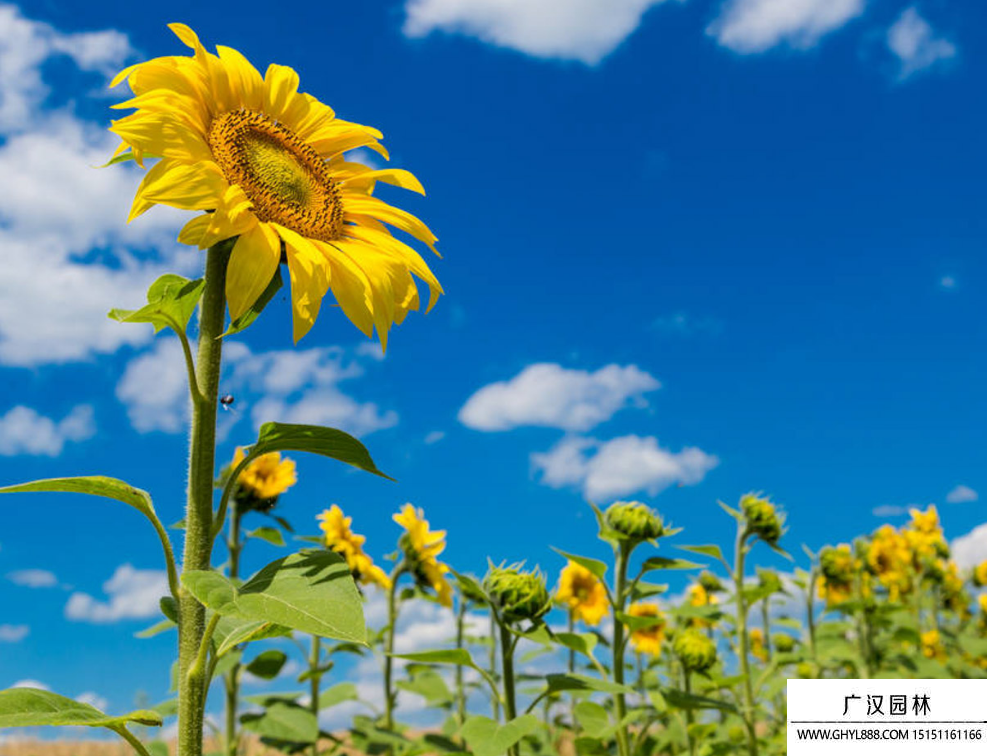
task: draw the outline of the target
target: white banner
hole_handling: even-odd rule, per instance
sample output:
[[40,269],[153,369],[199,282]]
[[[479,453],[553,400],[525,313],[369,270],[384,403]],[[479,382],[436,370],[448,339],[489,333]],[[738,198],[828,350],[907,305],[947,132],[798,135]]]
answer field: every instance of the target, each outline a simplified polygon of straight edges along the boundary
[[920,679],[916,680],[790,679],[787,684],[787,756],[853,756],[862,755],[927,756],[931,753],[941,756],[984,756],[987,752],[987,679]]

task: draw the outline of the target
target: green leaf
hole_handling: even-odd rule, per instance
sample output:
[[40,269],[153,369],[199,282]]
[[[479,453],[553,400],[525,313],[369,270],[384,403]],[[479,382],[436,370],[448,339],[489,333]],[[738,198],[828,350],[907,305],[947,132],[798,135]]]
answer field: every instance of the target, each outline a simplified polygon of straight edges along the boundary
[[0,488],[0,493],[53,492],[75,493],[99,496],[116,500],[133,507],[149,518],[155,519],[154,509],[149,494],[118,479],[101,476],[86,476],[82,477],[44,479]]
[[285,541],[281,531],[275,528],[265,526],[246,533],[246,536],[252,538],[258,538],[266,541],[276,546],[285,546]]
[[565,691],[592,691],[608,693],[617,693],[634,694],[633,689],[627,686],[596,678],[573,674],[549,674],[546,678],[549,693]]
[[153,637],[161,633],[176,627],[176,623],[168,619],[165,619],[139,632],[135,633],[134,637],[142,639]]
[[308,709],[286,702],[274,702],[262,714],[245,714],[241,716],[241,722],[244,728],[265,737],[286,741],[312,743],[318,735],[318,724],[315,716]]
[[214,641],[217,645],[216,654],[219,658],[238,645],[252,641],[284,636],[290,634],[290,629],[274,623],[255,620],[246,621],[241,619],[229,616],[223,616],[219,622],[213,636]]
[[246,669],[248,672],[256,677],[267,680],[274,679],[280,672],[287,660],[287,656],[283,651],[273,649],[264,651],[247,664]]
[[275,295],[283,287],[283,281],[279,267],[264,291],[253,305],[238,318],[233,320],[221,337],[229,336],[243,331],[252,324]]
[[341,556],[328,550],[307,550],[279,559],[266,566],[239,589],[224,576],[214,571],[185,571],[182,576],[183,585],[203,604],[219,614],[249,621],[271,622],[295,630],[332,639],[366,643],[366,629],[361,598],[345,561]]
[[172,328],[175,332],[183,335],[201,297],[204,286],[204,279],[190,280],[175,274],[165,274],[152,283],[147,293],[148,304],[137,310],[112,309],[107,316],[120,322],[141,323],[149,323],[154,327],[155,333],[166,327]]
[[719,546],[714,544],[707,544],[703,545],[679,546],[680,549],[707,556],[718,560],[722,562],[725,561],[721,550]]
[[599,579],[603,580],[607,570],[606,564],[601,561],[594,559],[580,556],[569,553],[553,547],[552,550],[569,560],[583,567],[588,570]]
[[319,710],[338,705],[345,702],[358,700],[358,690],[355,684],[348,682],[343,682],[337,684],[322,692],[319,697]]
[[460,649],[435,650],[402,654],[391,654],[395,658],[400,658],[414,662],[430,664],[452,664],[477,668],[468,650]]
[[592,737],[600,737],[610,726],[610,718],[608,712],[603,706],[591,701],[580,701],[574,708],[575,715],[584,733]]
[[706,709],[713,708],[733,712],[737,711],[735,706],[729,702],[697,695],[676,689],[666,688],[661,692],[669,705],[675,708],[686,709]]
[[706,566],[691,561],[655,556],[647,559],[641,566],[640,573],[642,575],[652,571],[666,569],[697,569]]
[[90,705],[43,690],[31,688],[15,688],[0,691],[0,728],[35,726],[80,726],[120,728],[131,722],[147,726],[161,726],[162,717],[154,711],[141,710],[117,717],[109,716]]
[[443,677],[433,669],[425,669],[418,672],[409,680],[402,680],[396,683],[397,688],[422,696],[425,700],[428,707],[443,707],[453,702],[453,696]]
[[569,649],[585,655],[592,658],[594,650],[598,642],[598,637],[592,633],[581,633],[559,632],[554,636],[557,643]]
[[633,632],[652,628],[667,623],[667,618],[662,616],[657,617],[639,616],[630,615],[625,613],[618,612],[616,616],[627,628]]
[[340,430],[316,426],[287,424],[269,422],[261,426],[257,442],[250,449],[250,456],[254,457],[274,451],[296,451],[314,453],[340,461],[389,480],[393,480],[377,468],[365,446],[354,437]]
[[471,716],[460,729],[460,735],[466,740],[475,756],[502,756],[516,743],[539,727],[539,720],[535,716],[528,714],[516,718],[501,726],[489,718],[481,716]]

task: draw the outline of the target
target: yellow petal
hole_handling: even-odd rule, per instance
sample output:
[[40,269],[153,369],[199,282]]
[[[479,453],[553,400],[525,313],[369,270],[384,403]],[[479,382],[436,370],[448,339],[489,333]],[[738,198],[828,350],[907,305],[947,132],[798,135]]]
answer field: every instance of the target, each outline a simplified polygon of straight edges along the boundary
[[226,294],[232,320],[238,318],[252,306],[264,291],[276,273],[280,259],[280,240],[277,234],[267,223],[257,223],[252,229],[240,235],[235,244],[227,267]]
[[279,224],[271,223],[285,244],[291,284],[291,293],[293,316],[293,334],[295,344],[309,331],[314,324],[319,312],[323,298],[329,286],[329,268],[324,257],[310,240]]
[[255,67],[237,50],[223,46],[217,46],[218,54],[228,73],[233,98],[248,110],[259,111],[263,105],[263,79]]
[[283,113],[291,103],[297,92],[299,81],[299,75],[290,67],[271,63],[267,70],[264,83],[265,95],[265,111],[268,115],[280,119]]

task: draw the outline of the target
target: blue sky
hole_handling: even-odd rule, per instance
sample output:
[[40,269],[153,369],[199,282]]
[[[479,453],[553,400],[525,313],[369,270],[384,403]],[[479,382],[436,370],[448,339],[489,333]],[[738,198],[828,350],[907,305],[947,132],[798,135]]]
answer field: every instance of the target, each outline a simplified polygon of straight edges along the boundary
[[[110,153],[108,76],[128,61],[186,52],[164,25],[190,23],[208,45],[233,45],[261,68],[275,61],[298,69],[303,86],[346,118],[380,127],[394,162],[422,178],[428,197],[386,195],[430,223],[445,258],[432,266],[448,293],[428,316],[413,315],[393,333],[385,359],[336,311],[328,310],[300,345],[292,348],[287,304],[280,297],[228,353],[223,389],[236,395],[235,411],[221,414],[223,460],[270,418],[335,424],[359,435],[396,485],[313,458],[298,458],[299,482],[279,506],[300,532],[315,532],[315,514],[334,502],[343,506],[378,561],[399,535],[389,516],[409,500],[449,533],[448,560],[457,569],[482,573],[487,557],[539,564],[554,576],[561,564],[548,545],[600,556],[586,499],[642,498],[684,529],[679,543],[729,542],[730,522],[715,505],[753,489],[768,492],[788,510],[790,551],[849,539],[914,506],[936,503],[964,561],[987,556],[983,508],[985,433],[985,198],[985,10],[971,3],[885,0],[531,0],[417,0],[298,6],[273,14],[270,4],[172,2],[166,12],[113,2],[79,5],[50,1],[0,6],[0,379],[0,479],[11,482],[67,474],[109,474],[149,490],[166,522],[180,519],[185,476],[183,369],[173,340],[105,319],[106,309],[138,305],[148,282],[166,270],[196,276],[202,254],[174,242],[182,216],[159,208],[128,227],[123,226],[139,174],[126,168],[94,170]],[[153,534],[137,514],[97,499],[28,496],[5,499],[0,546],[0,687],[31,678],[67,695],[92,693],[114,711],[126,709],[138,688],[163,699],[173,638],[136,641],[132,633],[153,622],[162,569]],[[261,544],[245,560],[258,568],[278,552]],[[445,625],[427,608],[408,621]]]

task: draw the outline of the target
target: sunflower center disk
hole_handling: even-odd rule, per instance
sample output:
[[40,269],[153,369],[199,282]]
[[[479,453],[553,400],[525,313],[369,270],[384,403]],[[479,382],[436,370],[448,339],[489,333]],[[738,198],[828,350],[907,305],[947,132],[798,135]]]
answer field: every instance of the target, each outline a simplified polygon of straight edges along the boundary
[[314,149],[297,137],[293,132],[264,115],[249,111],[233,111],[221,115],[210,125],[209,140],[212,153],[227,179],[241,187],[254,206],[254,213],[262,222],[276,222],[304,236],[325,241],[332,241],[341,235],[343,216],[338,187],[331,177],[325,162]]

